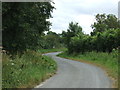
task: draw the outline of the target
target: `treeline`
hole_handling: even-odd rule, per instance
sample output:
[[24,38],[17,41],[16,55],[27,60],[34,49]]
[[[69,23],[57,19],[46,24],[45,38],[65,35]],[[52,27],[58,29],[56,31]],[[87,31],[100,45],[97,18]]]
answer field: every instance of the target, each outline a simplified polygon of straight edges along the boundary
[[113,49],[117,49],[120,45],[120,22],[116,16],[112,14],[107,15],[105,14],[97,14],[95,18],[96,18],[96,23],[95,21],[93,25],[90,26],[93,28],[93,32],[91,32],[91,35],[84,34],[82,30],[82,27],[77,24],[79,23],[75,23],[71,22],[69,25],[69,29],[68,27],[67,32],[63,31],[62,34],[63,39],[64,37],[64,42],[66,45],[68,49],[68,52],[71,53],[81,53],[93,51],[102,52],[110,52],[108,53],[112,52]]
[[[77,53],[81,52],[83,53],[87,51],[91,51],[96,50],[94,51],[111,52],[113,48],[114,49],[118,48],[119,45],[120,47],[120,22],[116,16],[112,14],[107,15],[105,14],[97,14],[95,18],[96,18],[96,23],[95,21],[93,25],[90,26],[93,28],[93,32],[89,35],[83,33],[82,28],[82,27],[78,25],[78,23],[71,22],[67,31],[63,31],[62,34],[56,34],[55,32],[49,31],[51,25],[50,21],[46,20],[52,17],[51,14],[52,13],[54,8],[51,4],[51,2],[41,2],[43,3],[37,2],[24,3],[20,2],[20,3],[15,2],[11,3],[10,2],[4,3],[2,3],[2,22],[3,26],[2,33],[2,44],[3,48],[7,53],[11,54],[22,53],[28,49],[33,50],[37,50],[42,48],[45,49],[57,48],[66,46],[68,48],[68,52],[70,53],[77,52]],[[43,33],[48,30],[47,34]]]
[[46,49],[60,48],[63,48],[64,46],[64,44],[62,40],[63,40],[61,36],[61,34],[58,34],[54,32],[50,31],[48,31],[47,34],[45,34],[43,33],[39,41],[40,44],[39,48]]
[[52,2],[19,2],[3,2],[2,5],[2,39],[2,44],[4,51],[5,49],[7,53],[11,54],[22,53],[28,49],[33,50],[35,50],[39,48],[41,44],[40,41],[42,35],[44,31],[49,31],[51,23],[46,19],[48,19],[52,17],[51,14],[52,13],[54,8],[51,4]]

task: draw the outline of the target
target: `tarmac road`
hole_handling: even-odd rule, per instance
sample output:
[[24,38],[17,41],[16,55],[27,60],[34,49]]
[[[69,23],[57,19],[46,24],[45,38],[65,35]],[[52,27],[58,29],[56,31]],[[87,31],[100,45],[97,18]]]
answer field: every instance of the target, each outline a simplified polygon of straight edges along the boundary
[[50,53],[44,54],[51,57],[56,61],[58,65],[58,69],[57,74],[56,74],[52,77],[36,87],[34,88],[110,88],[111,86],[111,81],[107,76],[104,71],[100,68],[92,65],[80,62],[66,59],[62,58],[56,56],[56,55],[61,52],[57,52],[53,53]]

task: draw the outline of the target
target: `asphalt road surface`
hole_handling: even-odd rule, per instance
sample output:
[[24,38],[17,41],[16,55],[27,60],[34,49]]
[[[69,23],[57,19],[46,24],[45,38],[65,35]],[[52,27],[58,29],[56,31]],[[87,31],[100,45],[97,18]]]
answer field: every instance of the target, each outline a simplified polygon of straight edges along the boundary
[[111,80],[110,80],[102,69],[98,67],[91,65],[76,61],[66,59],[55,56],[60,52],[54,52],[56,53],[52,53],[44,54],[51,57],[56,61],[58,65],[58,69],[57,74],[54,75],[54,76],[47,80],[43,83],[37,86],[36,88],[110,88],[111,86]]

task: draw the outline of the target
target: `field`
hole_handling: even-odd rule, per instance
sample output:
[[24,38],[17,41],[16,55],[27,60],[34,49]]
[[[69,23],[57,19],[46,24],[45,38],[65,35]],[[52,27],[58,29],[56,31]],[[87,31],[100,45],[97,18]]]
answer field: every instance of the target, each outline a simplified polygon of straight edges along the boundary
[[68,49],[64,48],[55,48],[53,49],[41,49],[37,51],[40,53],[44,53],[57,52],[66,51]]

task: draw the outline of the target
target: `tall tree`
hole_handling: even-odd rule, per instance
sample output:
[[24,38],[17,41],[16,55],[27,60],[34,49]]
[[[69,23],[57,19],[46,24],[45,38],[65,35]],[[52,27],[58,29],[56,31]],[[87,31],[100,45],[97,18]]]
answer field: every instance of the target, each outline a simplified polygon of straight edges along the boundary
[[69,25],[68,30],[67,28],[67,32],[63,31],[62,34],[62,35],[65,40],[66,45],[68,49],[68,51],[72,52],[71,51],[71,45],[70,45],[72,37],[79,36],[81,34],[83,34],[82,29],[82,27],[77,24],[79,23],[70,22]]
[[27,49],[35,49],[36,45],[37,47],[39,43],[40,36],[44,31],[48,31],[51,24],[47,19],[51,18],[51,12],[52,12],[54,8],[51,4],[51,2],[3,2],[2,6],[3,10],[2,8],[3,28],[2,32],[3,34],[3,48],[9,52],[12,53],[18,52],[22,52],[26,50]]
[[120,24],[116,16],[112,14],[107,15],[105,14],[97,14],[95,18],[96,18],[96,23],[95,21],[93,25],[90,26],[93,28],[93,32],[91,32],[91,35],[94,35],[98,33],[96,32],[104,32],[105,30],[114,29],[120,28]]

